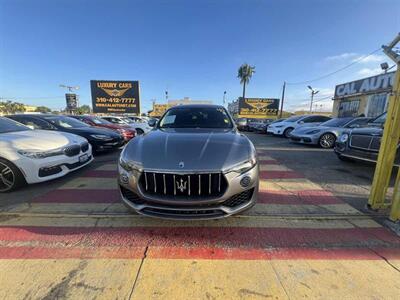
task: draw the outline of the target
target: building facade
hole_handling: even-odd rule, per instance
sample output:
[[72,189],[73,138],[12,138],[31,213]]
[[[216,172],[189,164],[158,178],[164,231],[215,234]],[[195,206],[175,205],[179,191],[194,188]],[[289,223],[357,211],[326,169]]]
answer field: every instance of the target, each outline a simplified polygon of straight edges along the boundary
[[338,85],[335,88],[335,95],[333,99],[334,103],[332,117],[346,117],[357,116],[376,117],[386,111],[388,103],[389,95],[391,92],[394,81],[395,71],[386,73]]

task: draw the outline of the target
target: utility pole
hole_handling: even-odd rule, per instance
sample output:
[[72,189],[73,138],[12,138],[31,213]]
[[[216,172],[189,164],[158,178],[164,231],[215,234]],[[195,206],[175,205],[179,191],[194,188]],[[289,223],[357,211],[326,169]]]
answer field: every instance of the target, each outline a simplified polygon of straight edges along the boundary
[[320,90],[316,91],[310,86],[307,87],[311,90],[311,100],[310,109],[310,113],[312,113],[312,108],[314,96],[315,95],[319,92],[319,91]]
[[223,106],[225,106],[226,98],[226,93],[228,92],[224,91],[223,96]]
[[284,80],[282,91],[281,103],[280,112],[279,118],[282,118],[283,110],[284,101],[285,93],[286,83]]

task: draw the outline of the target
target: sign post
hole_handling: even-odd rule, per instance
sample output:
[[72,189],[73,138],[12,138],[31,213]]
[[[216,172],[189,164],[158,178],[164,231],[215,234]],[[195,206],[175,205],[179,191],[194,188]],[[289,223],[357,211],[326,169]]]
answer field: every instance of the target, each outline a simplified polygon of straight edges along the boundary
[[95,113],[128,113],[138,115],[140,115],[140,106],[139,81],[120,81],[98,80],[91,80],[91,88],[93,111]]

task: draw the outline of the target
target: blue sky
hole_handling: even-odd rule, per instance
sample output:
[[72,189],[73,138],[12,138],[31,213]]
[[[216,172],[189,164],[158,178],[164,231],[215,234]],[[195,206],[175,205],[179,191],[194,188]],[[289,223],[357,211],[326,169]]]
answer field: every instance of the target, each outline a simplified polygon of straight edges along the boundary
[[[248,97],[280,97],[283,81],[294,82],[312,79],[335,70],[391,41],[400,29],[400,2],[396,0],[368,0],[258,1],[252,0],[234,1],[177,1],[135,1],[19,0],[0,0],[0,97],[35,105],[46,105],[54,109],[65,107],[64,92],[58,84],[79,85],[81,104],[91,104],[89,81],[93,79],[116,80],[140,80],[142,111],[150,109],[152,98],[162,103],[165,97],[164,93],[167,87],[171,100],[188,96],[194,99],[209,99],[222,104],[223,91],[227,91],[227,100],[232,100],[241,95],[241,87],[236,77],[238,68],[244,61],[255,66],[256,72],[247,89]],[[321,90],[319,98],[330,97],[336,84],[378,73],[380,62],[388,61],[382,53],[378,52],[354,66],[323,80],[311,83],[314,88]],[[287,108],[291,110],[306,107],[309,96],[306,84],[287,86]],[[331,100],[319,101],[327,110],[330,106]]]

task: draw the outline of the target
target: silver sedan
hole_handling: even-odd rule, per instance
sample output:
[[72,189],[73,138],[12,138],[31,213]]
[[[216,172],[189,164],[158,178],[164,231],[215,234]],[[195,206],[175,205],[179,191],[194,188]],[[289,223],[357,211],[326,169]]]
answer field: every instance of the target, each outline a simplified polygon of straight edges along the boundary
[[150,124],[156,127],[150,132],[135,138],[128,143],[121,154],[119,162],[119,185],[123,203],[136,212],[145,215],[156,217],[179,219],[206,219],[226,217],[251,208],[257,200],[259,171],[255,148],[249,139],[238,132],[231,118],[223,106],[212,105],[187,105],[170,108],[157,124]]
[[323,148],[333,148],[335,144],[336,140],[344,131],[352,128],[356,128],[361,127],[367,124],[370,118],[358,117],[360,118],[348,117],[343,118],[335,118],[321,124],[317,126],[307,127],[299,127],[292,131],[290,135],[291,141],[305,144],[318,145]]

